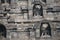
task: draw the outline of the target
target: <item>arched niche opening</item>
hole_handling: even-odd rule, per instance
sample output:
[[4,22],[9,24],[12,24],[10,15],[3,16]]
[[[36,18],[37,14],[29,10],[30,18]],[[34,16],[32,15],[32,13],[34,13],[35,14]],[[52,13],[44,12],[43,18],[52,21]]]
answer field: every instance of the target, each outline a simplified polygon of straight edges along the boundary
[[5,0],[1,0],[1,3],[5,3]]
[[0,35],[6,38],[6,27],[2,24],[0,24]]
[[11,2],[11,0],[1,0],[1,3],[5,3],[5,1],[10,4]]
[[9,3],[10,5],[11,1],[12,0],[6,0],[8,4]]
[[39,16],[37,15],[43,16],[43,9],[42,5],[38,4],[34,4],[33,9],[33,16]]
[[51,37],[52,36],[51,33],[51,24],[50,26],[49,22],[42,22],[40,28],[40,36],[47,37]]
[[41,0],[46,3],[47,0]]

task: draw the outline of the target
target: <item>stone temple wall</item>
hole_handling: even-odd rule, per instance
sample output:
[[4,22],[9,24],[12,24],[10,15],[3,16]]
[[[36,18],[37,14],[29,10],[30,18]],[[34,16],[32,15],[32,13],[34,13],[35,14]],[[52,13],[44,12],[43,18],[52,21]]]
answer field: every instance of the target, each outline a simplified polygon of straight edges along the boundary
[[[8,1],[7,0],[3,0],[4,1],[4,3],[2,2],[2,0],[0,0],[0,24],[5,26],[4,27],[3,26],[0,27],[1,28],[2,27],[2,29],[3,31],[0,32],[1,33],[2,32],[2,34],[4,33],[4,35],[2,35],[3,36],[6,35],[5,39],[6,38],[6,40],[60,40],[60,5],[59,4],[60,4],[60,0],[11,0],[11,1],[8,0]],[[51,27],[49,29],[47,28],[48,30],[47,30],[47,33],[46,30],[44,30],[44,27],[42,28],[41,24],[42,25],[42,23],[44,24],[45,23],[46,24],[46,23],[49,24],[50,26],[47,27]],[[6,30],[3,30],[4,27],[6,28]],[[48,33],[48,30],[50,30]],[[51,32],[50,34],[49,32]],[[42,32],[41,32],[42,29]],[[45,25],[45,26],[47,26]],[[50,29],[51,28],[51,30]],[[5,31],[7,31],[5,32]],[[41,33],[43,33],[41,34]],[[4,40],[4,39],[2,38]],[[10,2],[10,3],[9,2]],[[6,34],[5,33],[6,33]]]

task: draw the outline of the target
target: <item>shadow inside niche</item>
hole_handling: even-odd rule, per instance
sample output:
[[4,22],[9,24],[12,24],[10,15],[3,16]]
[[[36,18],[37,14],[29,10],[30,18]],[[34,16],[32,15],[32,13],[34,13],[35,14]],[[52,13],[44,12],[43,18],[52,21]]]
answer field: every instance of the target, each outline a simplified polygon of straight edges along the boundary
[[2,24],[0,24],[0,36],[2,36],[6,38],[6,29],[4,25]]

